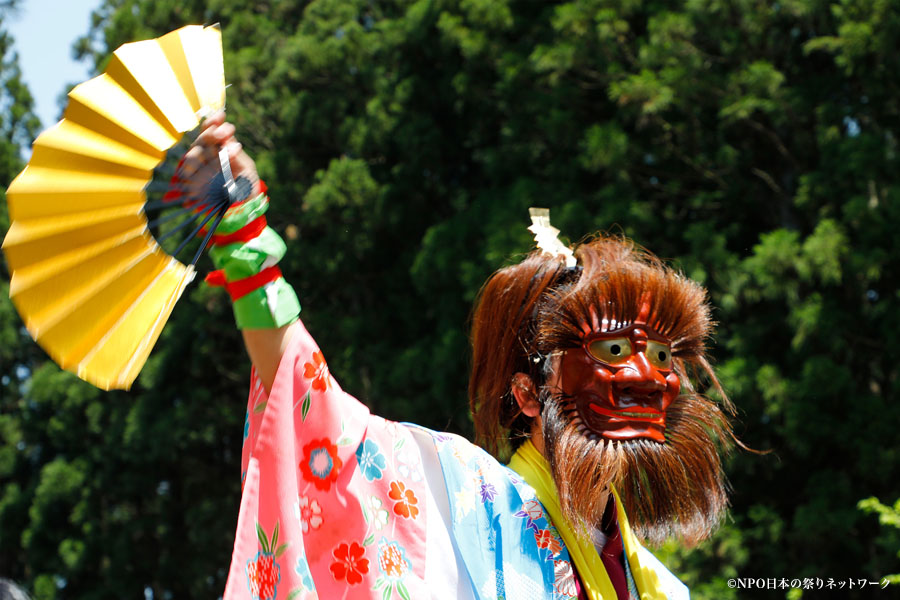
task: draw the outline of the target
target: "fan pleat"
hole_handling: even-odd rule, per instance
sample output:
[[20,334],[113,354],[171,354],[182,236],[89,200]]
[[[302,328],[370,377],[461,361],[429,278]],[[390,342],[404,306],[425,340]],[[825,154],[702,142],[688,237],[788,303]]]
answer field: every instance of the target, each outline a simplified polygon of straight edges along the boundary
[[[32,241],[42,243],[45,238],[66,234],[77,234],[77,230],[124,218],[135,217],[140,217],[142,205],[137,203],[133,203],[92,211],[84,211],[60,217],[55,216],[16,221],[10,228],[7,238],[10,248]],[[77,238],[69,238],[74,242]]]
[[75,87],[69,94],[69,104],[64,114],[65,118],[70,119],[87,127],[102,131],[108,135],[115,132],[108,129],[110,124],[132,139],[131,145],[142,142],[160,154],[177,142],[179,138],[171,133],[161,124],[133,97],[105,73]]
[[[26,327],[37,337],[56,325],[74,310],[80,304],[88,302],[114,280],[153,255],[144,239],[136,237],[124,244],[120,244],[81,263],[76,267],[57,274],[51,278],[38,281],[14,295],[12,299],[18,306],[28,306],[28,316],[25,320]],[[152,267],[152,260],[143,266],[147,268]],[[166,262],[160,259],[159,264]]]
[[[88,245],[102,239],[118,236],[123,232],[146,224],[140,212],[125,214],[90,223],[74,229],[62,230],[57,233],[40,237],[28,237],[28,231],[16,224],[15,230],[11,229],[12,236],[24,236],[19,240],[15,240],[6,248],[7,260],[13,268],[27,266],[47,260],[76,248]],[[148,238],[149,247],[153,247]]]
[[224,106],[225,102],[225,85],[220,30],[216,27],[188,26],[172,32],[158,39],[159,45],[165,54],[181,86],[186,98],[197,115],[201,117]]
[[199,124],[199,119],[186,98],[182,88],[157,40],[148,40],[122,45],[114,54],[105,72],[134,98],[163,126],[174,136],[191,130]]
[[142,202],[145,200],[143,189],[146,182],[138,178],[113,176],[100,174],[35,167],[28,167],[13,181],[7,193],[11,221],[59,216]]
[[[153,281],[144,287],[142,293],[123,310],[115,312],[121,316],[117,322],[108,327],[106,334],[80,362],[77,373],[101,388],[122,387],[127,389],[143,365],[181,293],[193,277],[194,271],[171,259],[166,266],[156,274]],[[108,376],[91,381],[91,373],[113,373]],[[142,336],[133,335],[134,331],[147,332]],[[123,366],[123,357],[130,357]]]
[[[17,202],[15,211],[27,218],[40,218],[53,214],[52,207],[59,207],[60,211],[56,214],[72,214],[83,212],[83,208],[89,210],[143,202],[145,197],[142,189],[112,190],[82,190],[63,195],[57,192],[35,189],[24,191],[20,190],[14,196]],[[10,212],[13,211],[13,203],[10,199]],[[7,198],[12,198],[8,193]]]
[[111,275],[105,274],[98,281],[88,282],[86,289],[77,294],[73,301],[45,330],[40,332],[39,340],[62,368],[71,369],[102,339],[124,311],[135,301],[162,270],[166,263],[153,255],[146,255],[124,271]]
[[[117,252],[129,252],[129,245],[143,245],[143,251],[149,251],[149,245],[146,238],[146,228],[142,225],[129,230],[125,230],[118,235],[103,239],[91,244],[71,249],[43,261],[27,266],[17,268],[11,277],[9,292],[10,297],[14,298],[30,288],[66,272],[73,272],[77,271],[84,274],[80,265],[108,251]],[[112,259],[101,258],[101,265],[106,265],[103,261]]]
[[159,162],[158,157],[145,154],[115,141],[88,130],[68,120],[64,120],[43,132],[34,142],[30,165],[97,173],[138,178],[145,180],[149,178]]

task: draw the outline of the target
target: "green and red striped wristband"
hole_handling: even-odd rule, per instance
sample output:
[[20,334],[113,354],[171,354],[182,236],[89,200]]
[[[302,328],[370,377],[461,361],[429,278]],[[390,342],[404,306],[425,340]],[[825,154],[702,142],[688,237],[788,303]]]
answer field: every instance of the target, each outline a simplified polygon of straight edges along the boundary
[[261,194],[229,208],[212,238],[209,253],[217,269],[209,274],[205,280],[211,285],[224,287],[231,298],[237,326],[241,329],[254,329],[277,328],[295,321],[300,313],[300,305],[294,290],[284,279],[280,270],[276,265],[284,255],[286,247],[280,236],[268,226],[264,215],[268,207],[268,200],[265,194]]

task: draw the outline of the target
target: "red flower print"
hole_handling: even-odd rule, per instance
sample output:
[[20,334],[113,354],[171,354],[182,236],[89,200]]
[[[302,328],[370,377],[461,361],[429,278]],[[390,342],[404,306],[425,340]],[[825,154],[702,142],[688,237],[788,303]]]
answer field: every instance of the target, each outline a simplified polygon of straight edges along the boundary
[[393,500],[397,501],[393,508],[394,513],[405,518],[410,518],[414,519],[418,516],[419,509],[414,505],[418,505],[418,500],[413,491],[407,488],[402,482],[396,481],[392,481],[390,485],[389,497]]
[[276,590],[276,586],[280,579],[280,566],[274,563],[274,555],[267,553],[261,552],[256,555],[255,560],[251,560],[247,565],[247,569],[248,581],[252,597],[267,600],[275,597]]
[[273,600],[277,594],[277,585],[280,580],[280,566],[276,561],[288,547],[289,543],[278,545],[279,525],[276,521],[271,540],[258,521],[256,527],[260,550],[256,556],[248,561],[246,567],[247,581],[253,600]]
[[560,553],[562,549],[558,539],[553,535],[551,531],[547,529],[537,531],[534,535],[536,542],[539,548],[549,549],[553,556],[555,556]]
[[354,542],[350,543],[352,544],[342,543],[333,550],[333,555],[336,560],[330,565],[330,569],[336,581],[346,580],[348,584],[354,585],[362,582],[362,575],[367,574],[369,567],[369,560],[364,558],[365,548]]
[[308,379],[312,379],[312,389],[320,391],[324,391],[330,387],[330,379],[329,370],[321,351],[315,351],[312,356],[312,363],[304,363],[304,377]]
[[304,479],[313,483],[318,490],[329,491],[331,484],[335,481],[342,466],[342,462],[337,453],[337,446],[326,438],[313,440],[303,447],[303,458],[299,465]]

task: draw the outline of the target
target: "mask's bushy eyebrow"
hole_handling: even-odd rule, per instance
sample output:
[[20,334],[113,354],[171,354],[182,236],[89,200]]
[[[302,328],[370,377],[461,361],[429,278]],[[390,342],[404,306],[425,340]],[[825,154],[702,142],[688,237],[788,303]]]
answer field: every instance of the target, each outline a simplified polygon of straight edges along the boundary
[[622,240],[602,239],[580,246],[576,252],[584,267],[577,280],[551,290],[538,306],[536,346],[542,352],[557,348],[575,347],[583,343],[586,332],[594,331],[597,321],[615,322],[615,328],[626,327],[636,322],[644,299],[650,302],[648,323],[657,333],[671,341],[673,354],[687,361],[699,359],[705,351],[705,340],[709,336],[712,326],[706,292],[701,286],[665,265],[658,259]]

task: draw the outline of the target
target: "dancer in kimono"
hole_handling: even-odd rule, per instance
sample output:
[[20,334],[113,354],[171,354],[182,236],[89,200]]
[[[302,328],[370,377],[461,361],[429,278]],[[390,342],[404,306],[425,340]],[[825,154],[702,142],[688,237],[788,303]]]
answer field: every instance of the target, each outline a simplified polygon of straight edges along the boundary
[[[675,537],[692,545],[713,532],[728,505],[720,458],[733,439],[728,419],[716,403],[697,392],[694,376],[701,374],[718,387],[703,346],[712,328],[705,290],[625,239],[599,236],[570,250],[559,242],[544,213],[532,217],[538,248],[519,263],[496,271],[483,286],[473,312],[473,353],[469,397],[479,447],[458,436],[383,420],[341,389],[320,349],[299,320],[300,303],[276,266],[286,246],[265,222],[266,197],[253,165],[234,138],[234,128],[218,115],[210,118],[179,173],[185,182],[206,180],[219,148],[228,148],[234,176],[252,182],[253,194],[230,210],[216,232],[211,256],[219,269],[207,279],[227,289],[253,365],[243,442],[241,503],[225,599],[530,599],[534,598],[628,600],[687,598],[687,588],[641,545]],[[511,455],[507,465],[496,458]]]

